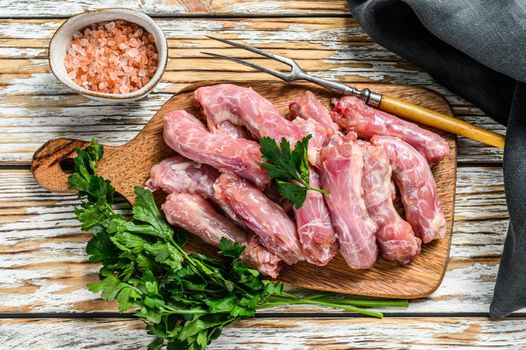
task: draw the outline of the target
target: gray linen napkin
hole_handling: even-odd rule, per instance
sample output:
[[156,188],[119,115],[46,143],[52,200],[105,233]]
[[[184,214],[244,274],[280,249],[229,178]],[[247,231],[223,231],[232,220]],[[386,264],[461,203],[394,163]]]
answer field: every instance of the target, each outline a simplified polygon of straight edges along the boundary
[[365,30],[376,42],[421,67],[450,90],[464,97],[499,122],[507,126],[506,144],[503,164],[506,198],[511,218],[489,314],[494,318],[502,318],[514,311],[526,306],[526,83],[526,1],[514,0],[348,0],[353,15]]

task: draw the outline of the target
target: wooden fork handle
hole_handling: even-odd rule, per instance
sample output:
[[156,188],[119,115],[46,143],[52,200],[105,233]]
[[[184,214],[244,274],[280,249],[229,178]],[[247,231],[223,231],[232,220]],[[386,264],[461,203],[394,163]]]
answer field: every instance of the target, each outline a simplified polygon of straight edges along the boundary
[[422,124],[426,125],[471,139],[499,148],[504,148],[505,140],[504,136],[479,127],[452,117],[411,103],[405,102],[399,99],[385,95],[382,95],[378,108],[382,110]]

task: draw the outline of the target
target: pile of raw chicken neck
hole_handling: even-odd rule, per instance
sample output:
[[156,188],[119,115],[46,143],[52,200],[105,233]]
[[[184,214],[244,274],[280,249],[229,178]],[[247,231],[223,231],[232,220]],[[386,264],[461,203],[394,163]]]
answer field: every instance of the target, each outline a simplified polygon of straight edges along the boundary
[[[405,264],[420,253],[421,244],[445,237],[446,221],[438,199],[435,181],[430,168],[449,154],[449,144],[439,135],[391,115],[369,107],[355,97],[347,96],[333,100],[334,108],[330,113],[310,91],[296,97],[290,104],[290,120],[280,114],[273,104],[252,89],[229,84],[221,84],[198,88],[193,95],[195,103],[200,106],[206,125],[198,118],[181,109],[164,115],[164,140],[178,155],[162,161],[151,168],[151,176],[146,185],[150,190],[161,190],[169,194],[162,208],[169,222],[185,229],[210,244],[215,245],[224,237],[246,246],[242,259],[265,275],[276,277],[284,263],[290,265],[302,261],[321,266],[326,265],[339,251],[351,269],[371,269],[379,256]],[[284,137],[293,145],[307,135],[312,135],[308,149],[310,172],[310,186],[325,189],[328,195],[310,190],[303,205],[296,209],[278,196],[266,170],[260,165],[263,161],[258,138],[269,137],[279,143]],[[396,187],[405,209],[405,219],[400,216],[392,203],[397,195]]]

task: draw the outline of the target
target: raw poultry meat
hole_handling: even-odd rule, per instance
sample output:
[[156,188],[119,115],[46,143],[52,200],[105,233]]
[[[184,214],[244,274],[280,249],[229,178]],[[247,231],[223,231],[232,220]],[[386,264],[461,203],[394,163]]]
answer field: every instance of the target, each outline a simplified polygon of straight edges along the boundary
[[437,196],[435,179],[424,157],[410,145],[397,137],[387,136],[375,136],[370,140],[373,144],[384,147],[387,152],[390,163],[393,170],[393,177],[400,190],[401,198],[405,208],[407,221],[410,223],[414,231],[422,240],[422,242],[427,243],[435,239],[440,239],[444,237],[446,232],[446,221]]
[[223,211],[229,218],[240,226],[244,226],[228,206],[217,200],[213,186],[216,180],[220,176],[219,171],[214,168],[207,165],[198,163],[180,156],[176,156],[165,159],[153,166],[150,172],[150,177],[144,185],[152,191],[160,189],[167,193],[178,192],[185,192],[193,194],[197,194],[204,198],[211,200],[220,206]]
[[333,119],[343,128],[349,131],[355,131],[359,137],[368,139],[376,135],[395,136],[403,140],[422,153],[429,163],[433,164],[445,158],[450,152],[448,143],[441,137],[435,133],[422,128],[415,124],[401,119],[393,115],[368,106],[363,101],[356,97],[350,96],[345,96],[338,101],[334,108],[332,115]]
[[320,157],[321,176],[323,188],[331,193],[325,197],[329,208],[333,224],[336,231],[340,247],[340,251],[349,266],[354,269],[364,269],[372,267],[376,260],[378,251],[375,239],[375,234],[377,227],[373,220],[369,217],[364,199],[364,190],[362,186],[363,170],[363,150],[357,143],[335,135],[326,147],[321,150]]
[[305,137],[311,134],[311,138],[308,145],[308,157],[309,163],[315,166],[318,164],[318,159],[319,153],[322,147],[326,145],[332,134],[332,132],[327,129],[319,123],[312,119],[306,119],[297,118],[292,121],[293,124],[298,126],[304,138]]
[[234,138],[242,138],[249,139],[249,137],[243,128],[243,127],[235,125],[229,121],[225,121],[221,123],[220,123],[214,131],[216,131],[221,132]]
[[[226,121],[239,126],[245,126],[254,138],[272,137],[278,144],[284,137],[293,145],[304,136],[313,133],[313,139],[309,144],[309,160],[315,165],[320,147],[326,143],[327,129],[312,119],[308,121],[300,119],[296,124],[282,117],[272,103],[251,89],[241,87],[229,84],[221,84],[213,86],[200,88],[195,91],[194,96],[195,101],[200,105],[207,119],[208,127],[213,130]],[[307,259],[314,264],[325,265],[330,258],[330,254],[336,251],[335,235],[323,196],[314,194],[310,191],[302,207],[298,209],[294,208],[296,220],[300,219],[302,225],[298,224],[298,235],[304,249],[309,251]],[[314,178],[318,177],[314,168],[310,166],[310,172]],[[317,223],[316,225],[303,225],[307,221]]]
[[219,171],[212,167],[192,161],[180,156],[175,156],[166,159],[154,165],[150,171],[150,177],[146,183],[146,187],[153,191],[160,189],[167,193],[176,192],[185,192],[199,195],[206,198],[213,198],[214,194],[213,184],[219,175]]
[[393,205],[391,181],[392,170],[385,149],[378,147],[364,141],[361,145],[364,152],[364,172],[362,184],[363,186],[365,203],[368,212],[372,220],[377,224],[376,239],[383,257],[389,260],[395,260],[403,263],[407,263],[415,256],[419,254],[421,242],[419,238],[415,237],[413,230],[410,224],[401,218]]
[[230,84],[220,84],[199,88],[194,93],[194,99],[201,107],[203,112],[207,119],[208,128],[212,131],[225,120],[227,120],[236,125],[245,126],[255,139],[264,136],[280,140],[284,137],[292,144],[302,138],[302,134],[297,126],[295,126],[288,120],[282,117],[272,103],[251,89]]
[[312,92],[306,91],[304,94],[297,97],[294,100],[289,106],[289,108],[294,116],[303,118],[304,119],[313,119],[329,130],[335,132],[339,132],[339,126],[335,123],[331,117],[329,112],[321,103]]
[[[299,238],[306,256],[306,260],[311,263],[320,266],[324,266],[336,255],[338,247],[334,230],[328,208],[321,193],[314,191],[308,191],[306,200],[300,210],[294,210]],[[320,189],[321,183],[318,173],[314,171],[310,171],[309,185]]]
[[196,194],[174,192],[169,195],[162,207],[167,219],[170,224],[179,226],[199,237],[204,241],[215,246],[219,246],[220,238],[224,238],[244,244],[246,248],[241,257],[244,262],[257,269],[262,273],[271,277],[276,278],[281,267],[280,259],[262,246],[253,237],[249,238],[241,229],[237,227],[230,221],[215,210],[208,201]]
[[331,136],[335,133],[339,132],[339,127],[332,119],[328,111],[314,95],[310,91],[306,91],[303,95],[296,97],[294,101],[288,105],[295,119],[291,122],[298,125],[304,137],[308,135],[313,135],[309,143],[309,162],[316,166],[318,163],[318,154],[322,147],[326,145]]
[[219,200],[228,205],[240,220],[253,232],[258,236],[260,242],[270,251],[278,256],[290,265],[305,259],[296,231],[296,226],[281,207],[269,199],[248,181],[232,173],[223,173],[216,181],[214,187],[216,196]]
[[[149,179],[146,183],[146,187],[153,191],[160,189],[167,193],[181,193],[194,194],[204,199],[208,199],[217,203],[230,218],[233,222],[238,223],[238,219],[231,211],[229,206],[221,204],[215,196],[213,185],[220,174],[217,170],[209,166],[195,162],[180,156],[175,156],[164,160],[152,167]],[[251,266],[258,268],[261,272],[267,274],[272,273],[273,278],[277,270],[272,270],[270,265],[277,266],[280,259],[261,246],[254,234],[248,234],[248,239],[245,233],[236,228],[229,239],[234,239],[242,244],[250,245],[250,248],[246,248],[246,253],[243,257],[250,260]],[[210,217],[218,218],[220,226],[231,226],[221,222],[229,221],[218,213],[211,215],[213,208],[209,209],[201,200],[193,200],[189,197],[181,197],[173,196],[172,199],[187,199],[196,206],[204,208]],[[221,237],[211,236],[215,231],[211,230],[200,232],[194,224],[195,231],[190,231],[209,243],[217,245]],[[183,209],[178,209],[179,218],[183,213]],[[197,212],[189,210],[188,215],[193,215]],[[205,219],[203,223],[205,229],[207,223]],[[173,208],[175,203],[171,203]],[[186,223],[190,222],[187,218]]]
[[[171,193],[163,207],[171,223],[176,223],[216,246],[222,236],[239,241],[247,247],[243,260],[265,274],[275,277],[282,261],[290,265],[303,260],[322,266],[328,263],[339,249],[351,269],[365,269],[373,266],[379,253],[386,259],[407,263],[420,252],[420,245],[445,236],[446,222],[436,194],[436,186],[429,165],[443,159],[449,152],[449,146],[440,136],[389,114],[370,108],[358,99],[346,96],[338,100],[331,114],[310,91],[298,96],[289,106],[293,120],[284,119],[272,103],[251,89],[228,84],[222,84],[197,89],[193,96],[207,120],[208,129],[196,118],[182,110],[165,115],[164,137],[168,145],[182,155],[166,159],[152,168],[147,187]],[[306,200],[301,208],[287,212],[280,197],[275,198],[268,174],[260,165],[262,159],[257,138],[270,137],[279,143],[284,137],[293,145],[307,135],[311,135],[308,152],[311,186],[323,188],[331,193],[325,196],[315,191],[308,191]],[[395,181],[406,210],[406,221],[399,216],[393,204],[396,194]],[[344,137],[340,130],[340,126],[349,131]],[[371,143],[357,138],[370,139]]]
[[174,150],[185,157],[200,163],[207,164],[221,170],[231,171],[252,181],[258,188],[263,189],[269,184],[270,179],[267,173],[260,165],[262,161],[259,143],[244,139],[236,139],[222,133],[218,134],[210,133],[200,121],[186,111],[181,110],[169,113],[164,118],[164,140]]

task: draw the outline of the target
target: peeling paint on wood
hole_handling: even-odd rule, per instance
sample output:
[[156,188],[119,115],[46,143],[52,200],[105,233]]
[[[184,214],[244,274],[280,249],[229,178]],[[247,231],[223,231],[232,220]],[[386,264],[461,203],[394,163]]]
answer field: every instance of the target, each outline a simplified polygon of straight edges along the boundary
[[[114,311],[114,305],[96,300],[98,296],[87,291],[84,285],[97,279],[97,266],[88,264],[84,250],[90,234],[80,232],[78,224],[73,214],[73,208],[79,203],[74,195],[62,195],[46,192],[36,184],[28,170],[2,170],[0,174],[0,312],[31,312],[98,311]],[[507,225],[507,217],[501,168],[458,167],[455,221],[449,268],[441,287],[428,298],[412,302],[409,310],[389,310],[393,312],[454,312],[459,310],[474,312],[487,311],[491,296]],[[284,312],[304,312],[308,310],[323,310],[296,306],[270,310]],[[333,311],[325,308],[325,312]]]
[[[213,350],[253,349],[258,350],[282,349],[287,350],[322,349],[397,349],[426,350],[432,348],[479,349],[523,349],[526,345],[526,319],[521,318],[498,321],[491,321],[485,318],[473,318],[465,319],[457,317],[441,318],[417,318],[384,318],[384,320],[347,318],[330,319],[302,318],[287,319],[281,318],[268,318],[245,320],[224,329],[221,336],[206,349]],[[143,331],[143,324],[135,320],[95,319],[87,320],[72,320],[54,319],[52,320],[3,320],[0,326],[0,342],[8,349],[52,349],[59,350],[80,349],[98,349],[102,350],[125,349],[144,349],[152,338]]]
[[[34,151],[49,138],[64,136],[84,139],[99,138],[103,143],[117,145],[130,140],[172,94],[186,85],[201,81],[269,80],[267,75],[205,56],[199,52],[205,50],[245,58],[255,58],[251,53],[227,47],[204,37],[209,34],[242,41],[295,59],[314,75],[351,84],[357,82],[410,84],[432,89],[445,96],[459,118],[505,135],[505,128],[466,101],[435,82],[429,75],[373,42],[351,17],[315,17],[316,14],[348,14],[346,1],[222,0],[147,0],[118,2],[118,6],[134,8],[155,16],[198,14],[208,18],[156,18],[168,38],[170,61],[162,82],[147,99],[127,105],[110,105],[73,94],[53,77],[47,65],[47,46],[52,35],[66,17],[87,10],[110,7],[115,1],[0,0],[0,19],[0,32],[0,164],[17,163],[28,164]],[[508,222],[501,167],[476,167],[477,162],[502,162],[502,151],[462,138],[458,138],[458,161],[471,166],[458,168],[455,220],[450,262],[442,286],[428,298],[411,302],[407,310],[389,309],[414,316],[379,320],[363,318],[307,319],[290,317],[247,320],[227,329],[209,349],[330,349],[367,348],[371,349],[490,348],[522,349],[526,347],[526,319],[516,318],[499,322],[474,317],[420,318],[423,313],[487,312],[491,297]],[[28,170],[6,170],[0,168],[0,312],[59,312],[116,311],[116,304],[102,301],[84,287],[97,279],[98,266],[87,263],[85,246],[91,234],[81,232],[72,210],[78,203],[75,196],[51,194],[41,189],[33,180]],[[91,319],[12,320],[4,319],[0,323],[0,348],[13,349],[144,349],[149,341],[141,323],[135,320]],[[265,311],[285,313],[320,312],[340,312],[324,308],[292,306]],[[264,18],[220,18],[221,14],[256,16]],[[259,63],[279,68],[273,61],[258,59]],[[28,16],[58,19],[22,19]],[[309,14],[304,17],[288,17],[296,14]],[[288,15],[283,18],[265,16]]]
[[[228,80],[259,80],[270,79],[266,74],[252,71],[245,67],[206,57],[199,52],[205,49],[242,57],[255,57],[241,50],[228,48],[204,37],[207,33],[242,40],[294,58],[317,76],[349,83],[364,82],[389,82],[416,85],[433,89],[446,97],[461,118],[503,134],[504,128],[465,101],[434,82],[427,74],[371,41],[352,18],[256,18],[243,20],[219,19],[158,19],[159,23],[167,35],[170,48],[170,61],[162,83],[147,99],[128,106],[103,105],[75,95],[53,77],[49,70],[45,56],[48,41],[62,20],[0,20],[0,58],[3,62],[0,69],[0,137],[0,163],[27,163],[34,151],[49,138],[65,136],[84,139],[96,137],[105,143],[114,145],[124,143],[133,137],[168,97],[167,93],[173,93],[185,85],[199,81]],[[503,152],[459,137],[458,162],[501,162]],[[265,65],[276,66],[275,62],[258,59]]]
[[0,0],[0,17],[8,18],[25,17],[29,14],[33,17],[65,17],[80,13],[85,11],[115,7],[124,7],[144,12],[152,16],[173,16],[191,14],[200,14],[209,16],[234,15],[245,15],[249,16],[258,15],[294,15],[307,14],[311,15],[322,14],[348,14],[348,8],[345,0],[326,1],[316,0],[289,1],[285,0],[240,0],[236,1],[222,0],[149,0],[132,1],[100,0],[93,1],[79,0],[60,1],[50,0],[41,0],[37,1],[27,0],[19,0],[14,2],[9,0]]

